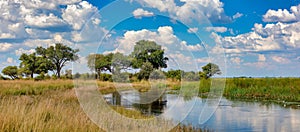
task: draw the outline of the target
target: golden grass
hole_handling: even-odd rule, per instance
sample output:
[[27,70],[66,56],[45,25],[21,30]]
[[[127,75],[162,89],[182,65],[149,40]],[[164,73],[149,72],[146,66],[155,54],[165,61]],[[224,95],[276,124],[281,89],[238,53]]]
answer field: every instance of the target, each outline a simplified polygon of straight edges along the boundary
[[[78,101],[73,88],[74,85],[72,80],[52,80],[44,81],[16,80],[14,81],[0,81],[0,131],[14,132],[15,131],[31,131],[35,132],[44,131],[64,131],[68,132],[70,131],[74,132],[89,131],[93,132],[96,131],[105,131],[101,129],[89,119],[81,107]],[[113,107],[113,109],[125,116],[137,119],[150,118],[143,115],[139,111],[125,109],[121,107]],[[119,124],[123,121],[115,121],[113,128],[117,131],[122,131],[124,127],[135,127],[136,124]],[[107,82],[97,82],[100,86],[100,90],[109,89],[113,89],[113,83]],[[174,131],[184,131],[188,130],[195,131],[200,131],[200,129],[195,129],[189,126],[179,126],[171,130]],[[146,124],[153,131],[157,130],[157,123],[153,122],[152,124]],[[107,119],[107,123],[111,119],[111,115],[107,114],[102,119]],[[143,126],[138,130],[148,131]],[[137,84],[137,85],[141,85],[145,82]]]

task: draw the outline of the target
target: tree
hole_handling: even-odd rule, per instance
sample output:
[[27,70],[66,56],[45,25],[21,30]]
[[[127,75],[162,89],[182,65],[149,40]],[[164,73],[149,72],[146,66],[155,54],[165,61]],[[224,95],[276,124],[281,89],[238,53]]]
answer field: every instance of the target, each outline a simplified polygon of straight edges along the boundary
[[31,78],[33,78],[33,75],[36,74],[46,73],[53,68],[53,67],[52,63],[45,58],[41,57],[42,56],[37,56],[36,53],[33,53],[29,55],[25,54],[22,54],[19,59],[21,61],[20,66],[20,71],[21,73],[26,75],[30,75]]
[[46,58],[52,63],[54,67],[53,66],[53,71],[54,71],[58,78],[60,78],[62,69],[68,62],[72,61],[76,61],[78,58],[77,52],[79,52],[79,50],[77,49],[73,49],[67,46],[60,43],[58,43],[54,45],[56,46],[50,46],[49,48],[37,47],[36,50],[38,55],[41,55]]
[[215,64],[211,63],[208,63],[208,64],[203,67],[202,66],[203,73],[201,74],[204,74],[206,79],[211,77],[215,75],[216,74],[220,75],[221,73],[222,75],[220,68],[219,70],[219,66]]
[[138,79],[143,80],[141,79],[145,79],[148,80],[150,76],[150,75],[154,68],[153,67],[151,63],[150,62],[147,62],[143,63],[143,64],[139,73],[138,74]]
[[13,80],[18,78],[18,70],[17,66],[8,66],[6,67],[2,70],[2,72],[3,74],[9,76],[12,80],[13,78]]
[[125,70],[129,68],[130,66],[131,68],[132,63],[131,58],[128,56],[126,56],[121,53],[115,53],[113,56],[112,60],[112,64],[111,69],[113,69],[113,74],[114,72],[114,71],[119,70],[117,71],[121,70]]
[[130,56],[133,58],[133,68],[141,68],[144,64],[146,62],[150,62],[154,69],[164,68],[167,68],[167,64],[168,58],[166,57],[164,57],[164,51],[161,47],[161,46],[152,41],[140,40],[142,41],[137,42],[135,46],[134,45],[134,50],[131,54]]
[[95,71],[97,74],[97,78],[100,79],[100,75],[102,71],[108,71],[112,72],[111,65],[112,56],[113,54],[104,55],[100,54],[92,54],[87,57],[88,61],[88,66],[91,70],[95,70]]
[[183,73],[185,72],[181,70],[174,70],[170,69],[172,70],[167,71],[166,76],[167,78],[171,78],[173,80],[179,80],[180,82]]

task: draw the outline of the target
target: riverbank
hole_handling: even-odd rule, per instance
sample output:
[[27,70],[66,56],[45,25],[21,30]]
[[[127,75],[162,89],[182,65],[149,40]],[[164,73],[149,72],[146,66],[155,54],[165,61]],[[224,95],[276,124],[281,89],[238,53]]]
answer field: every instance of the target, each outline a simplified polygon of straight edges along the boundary
[[[294,102],[300,102],[300,78],[227,78],[223,94],[226,98],[233,99],[265,100],[272,100]],[[44,92],[58,90],[62,91],[74,88],[74,84],[73,80],[53,80],[41,81],[19,80],[13,81],[0,81],[0,96],[11,95],[42,95],[46,93]],[[207,80],[201,80],[199,84],[199,82],[192,82],[166,81],[166,85],[160,83],[154,84],[157,86],[162,88],[166,88],[170,90],[189,89],[186,91],[193,92],[198,91],[199,97],[206,97],[210,90],[211,84],[211,80],[209,79]],[[125,90],[131,88],[131,86],[135,89],[142,92],[150,89],[152,84],[146,81],[140,82],[135,82],[130,85],[132,86],[126,85],[127,84],[117,86],[118,90],[121,89]],[[91,83],[97,83],[99,89],[102,94],[109,93],[116,91],[116,86],[113,82],[109,82],[91,81]]]
[[[74,85],[72,80],[59,80],[37,81],[31,81],[17,80],[15,81],[0,81],[0,131],[103,131],[89,119],[80,106],[74,88],[73,90]],[[120,107],[111,107],[116,111],[125,116],[137,119],[147,118],[138,111],[134,110],[130,110]],[[188,126],[180,125],[171,130],[174,131],[208,131],[206,130],[198,129]],[[101,90],[113,89],[113,83],[105,82],[98,82],[100,85],[109,87],[100,87]],[[110,119],[110,115],[108,114],[103,117],[105,119]],[[154,131],[156,129],[154,125],[152,125]],[[115,125],[116,129],[118,129],[118,125]]]

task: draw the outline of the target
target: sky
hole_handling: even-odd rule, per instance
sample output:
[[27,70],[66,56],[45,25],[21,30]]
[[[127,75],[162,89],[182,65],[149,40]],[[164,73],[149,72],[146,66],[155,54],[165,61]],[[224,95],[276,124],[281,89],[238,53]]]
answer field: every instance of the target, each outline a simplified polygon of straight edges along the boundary
[[57,43],[62,43],[80,50],[79,54],[80,58],[74,65],[70,64],[64,69],[71,69],[75,72],[88,72],[89,70],[86,66],[86,56],[93,53],[107,54],[113,52],[120,52],[126,54],[130,54],[136,42],[140,40],[151,40],[162,46],[165,51],[165,55],[169,58],[168,69],[180,69],[188,71],[199,71],[201,67],[210,62],[218,64],[223,72],[222,77],[237,77],[241,76],[254,77],[300,77],[300,0],[194,0],[71,0],[1,0],[0,5],[0,70],[7,66],[19,66],[19,58],[22,53],[29,54],[34,52],[37,46],[48,47]]

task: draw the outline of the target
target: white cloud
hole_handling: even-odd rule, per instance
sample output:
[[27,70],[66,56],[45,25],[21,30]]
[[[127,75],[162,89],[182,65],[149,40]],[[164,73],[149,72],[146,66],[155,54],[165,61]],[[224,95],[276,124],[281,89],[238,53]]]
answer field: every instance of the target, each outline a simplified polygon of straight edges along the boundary
[[184,50],[197,51],[202,50],[202,46],[200,44],[192,45],[188,45],[186,41],[182,41],[174,35],[173,28],[169,26],[162,26],[164,27],[159,27],[156,32],[154,31],[146,30],[146,29],[135,31],[129,31],[125,32],[124,36],[118,39],[117,39],[116,43],[120,46],[116,49],[119,52],[127,54],[131,53],[136,42],[137,42],[141,40],[146,40],[155,41],[157,44],[162,45],[166,52],[172,52],[180,50]]
[[273,56],[272,58],[275,62],[283,64],[286,64],[292,62],[288,59],[280,56]]
[[208,27],[207,26],[206,31],[211,32],[213,31],[214,32],[222,33],[227,32],[228,29],[225,27]]
[[50,13],[49,15],[43,14],[42,14],[38,16],[26,15],[25,18],[25,23],[30,26],[35,27],[41,28],[54,27],[58,27],[66,25],[66,23],[61,19],[54,15],[55,14]]
[[0,35],[0,39],[11,39],[17,37],[15,35],[8,33],[1,33]]
[[206,57],[204,58],[198,58],[197,61],[199,63],[206,64],[210,62],[211,62],[210,58]]
[[147,11],[141,8],[136,9],[135,12],[134,10],[132,14],[133,14],[135,18],[149,17],[154,16],[154,13],[152,12]]
[[172,0],[163,1],[157,0],[135,0],[144,6],[157,9],[161,12],[167,12],[173,18],[175,18],[185,22],[189,22],[195,20],[199,21],[200,22],[206,18],[207,18],[212,21],[217,22],[226,22],[231,21],[229,17],[225,15],[223,7],[223,3],[218,0],[179,0],[184,3],[183,5],[179,6],[177,6],[175,2]]
[[296,6],[292,6],[289,11],[286,9],[278,9],[277,11],[275,10],[271,10],[271,9],[267,11],[267,12],[263,17],[263,21],[266,22],[290,22],[299,21],[300,19],[300,5]]
[[233,17],[233,19],[237,19],[243,16],[244,14],[237,12]]
[[266,60],[266,59],[265,55],[261,54],[259,54],[258,57],[258,61],[261,62],[265,62]]
[[7,59],[7,63],[9,64],[16,63],[16,62],[13,58],[9,57]]
[[246,66],[249,66],[258,68],[263,69],[261,68],[267,69],[265,68],[270,69],[268,68],[273,67],[271,65],[265,62],[248,62],[243,64]]
[[67,8],[64,10],[63,11],[62,18],[72,26],[74,30],[80,30],[85,23],[89,20],[90,20],[92,16],[96,13],[97,13],[98,9],[89,3],[85,1],[83,1],[78,4],[68,5],[67,4]]
[[20,49],[15,50],[15,54],[19,56],[23,54],[23,53],[26,54],[31,54],[35,52],[35,49],[32,49],[26,50],[22,48],[18,48]]
[[181,47],[182,50],[195,51],[199,51],[203,50],[203,48],[200,44],[192,45],[187,45],[187,42],[185,41],[183,41],[180,43]]
[[188,31],[188,33],[195,33],[200,29],[196,28],[189,28]]
[[0,43],[0,52],[5,52],[9,51],[12,47],[12,44],[8,43]]
[[264,27],[260,24],[255,24],[255,25],[251,32],[231,37],[222,37],[214,33],[212,33],[212,37],[215,41],[217,43],[223,45],[226,50],[226,53],[232,53],[238,51],[240,52],[238,53],[249,52],[259,52],[276,51],[280,51],[295,50],[300,49],[300,22],[293,23],[289,24],[285,24],[278,22],[280,23],[274,24],[268,24]]
[[238,65],[239,65],[244,61],[242,59],[238,57],[233,57],[235,58],[231,58],[230,61],[235,64]]

